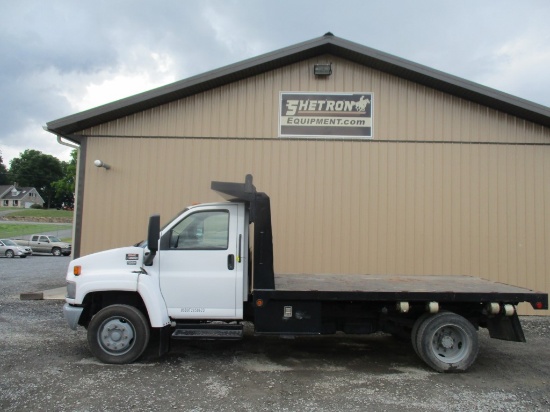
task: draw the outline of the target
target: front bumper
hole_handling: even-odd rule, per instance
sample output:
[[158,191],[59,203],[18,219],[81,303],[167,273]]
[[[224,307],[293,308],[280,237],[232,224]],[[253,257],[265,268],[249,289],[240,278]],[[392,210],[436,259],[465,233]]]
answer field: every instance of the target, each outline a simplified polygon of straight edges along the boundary
[[78,322],[84,308],[83,307],[79,307],[73,306],[67,303],[64,304],[63,309],[64,316],[69,326],[72,330],[76,330],[78,325]]

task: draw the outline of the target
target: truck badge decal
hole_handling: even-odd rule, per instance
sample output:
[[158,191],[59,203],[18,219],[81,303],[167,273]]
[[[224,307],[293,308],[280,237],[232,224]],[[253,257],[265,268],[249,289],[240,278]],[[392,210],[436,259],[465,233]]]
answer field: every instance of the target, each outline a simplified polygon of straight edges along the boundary
[[205,308],[195,307],[183,307],[185,308],[181,308],[181,312],[184,313],[203,313],[205,312]]
[[130,253],[126,254],[126,260],[129,261],[137,261],[139,259],[139,255],[137,254]]

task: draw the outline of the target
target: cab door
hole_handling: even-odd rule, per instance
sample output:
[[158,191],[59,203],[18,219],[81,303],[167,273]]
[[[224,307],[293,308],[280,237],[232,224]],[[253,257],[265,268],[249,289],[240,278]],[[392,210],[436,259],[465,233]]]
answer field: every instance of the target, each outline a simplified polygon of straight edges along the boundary
[[181,219],[164,230],[161,238],[159,255],[160,271],[160,286],[170,317],[174,318],[233,319],[242,316],[242,294],[240,284],[242,280],[242,264],[238,262],[238,242],[243,237],[238,235],[239,221],[239,207],[245,208],[238,204],[223,204],[193,208],[182,215]]
[[36,237],[36,244],[32,246],[32,247],[35,252],[44,253],[49,253],[51,249],[50,244],[49,238],[46,236],[34,236],[33,241]]

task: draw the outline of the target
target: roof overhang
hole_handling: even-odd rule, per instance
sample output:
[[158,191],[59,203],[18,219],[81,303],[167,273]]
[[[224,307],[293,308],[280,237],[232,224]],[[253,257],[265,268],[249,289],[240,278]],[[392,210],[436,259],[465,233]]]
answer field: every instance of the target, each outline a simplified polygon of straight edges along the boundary
[[47,123],[45,129],[52,133],[63,136],[72,141],[79,143],[79,136],[72,134],[79,131],[202,92],[301,61],[321,55],[330,54],[453,95],[544,126],[550,126],[550,108],[499,91],[368,47],[336,37],[328,33],[321,37],[230,65],[142,93]]

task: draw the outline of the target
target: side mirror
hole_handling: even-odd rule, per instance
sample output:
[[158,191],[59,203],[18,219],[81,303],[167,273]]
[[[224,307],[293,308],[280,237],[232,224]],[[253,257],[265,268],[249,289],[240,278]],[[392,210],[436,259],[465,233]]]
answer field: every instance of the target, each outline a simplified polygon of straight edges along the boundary
[[144,256],[144,266],[152,266],[154,258],[158,250],[158,244],[160,233],[160,215],[152,215],[149,220],[147,241],[148,243],[147,247],[150,249],[150,253]]

